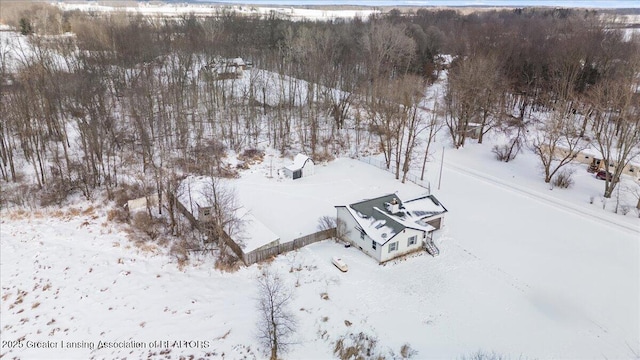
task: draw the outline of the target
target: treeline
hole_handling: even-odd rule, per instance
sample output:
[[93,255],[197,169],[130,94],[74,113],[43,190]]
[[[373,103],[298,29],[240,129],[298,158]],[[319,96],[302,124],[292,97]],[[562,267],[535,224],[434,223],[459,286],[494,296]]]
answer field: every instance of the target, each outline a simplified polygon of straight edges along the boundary
[[[30,27],[29,45],[16,49],[6,43],[1,44],[0,175],[6,183],[23,181],[20,171],[23,160],[32,168],[34,184],[42,191],[43,204],[62,202],[70,192],[79,191],[89,199],[96,188],[105,189],[110,198],[122,183],[141,182],[145,192],[171,188],[184,171],[232,176],[234,171],[225,167],[220,160],[228,149],[238,151],[268,145],[285,152],[293,146],[321,159],[339,151],[376,147],[384,153],[388,166],[394,165],[398,178],[425,156],[414,154],[419,141],[430,141],[443,116],[455,146],[463,146],[470,124],[482,124],[481,134],[498,127],[522,128],[526,113],[532,109],[555,109],[561,101],[569,111],[581,111],[593,88],[609,100],[606,86],[630,85],[638,72],[638,43],[625,40],[621,32],[607,29],[595,12],[580,10],[537,10],[489,11],[464,16],[455,11],[418,11],[409,15],[395,11],[366,19],[319,22],[293,22],[273,14],[265,17],[250,17],[222,11],[211,17],[149,18],[118,13],[102,14],[39,10],[18,11],[17,28]],[[222,79],[216,69],[225,59],[241,57],[268,72],[250,71],[242,80],[234,77]],[[425,101],[424,88],[446,67],[451,74],[442,105],[435,98]],[[4,201],[19,202],[20,196],[3,192]],[[71,31],[74,36],[43,36],[37,33],[59,33]],[[611,115],[610,108],[600,106],[601,119]],[[21,54],[11,60],[9,53]]]

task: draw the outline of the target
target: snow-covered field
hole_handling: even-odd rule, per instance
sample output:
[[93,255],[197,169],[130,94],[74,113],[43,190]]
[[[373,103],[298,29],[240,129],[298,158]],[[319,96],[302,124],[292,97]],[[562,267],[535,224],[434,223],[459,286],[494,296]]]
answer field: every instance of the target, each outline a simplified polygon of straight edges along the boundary
[[[214,270],[209,258],[196,259],[181,270],[163,251],[133,247],[123,231],[106,221],[103,209],[26,214],[4,211],[1,219],[2,354],[8,358],[100,358],[192,355],[216,358],[263,358],[255,340],[256,306],[256,279],[261,267],[268,266],[279,272],[295,292],[293,305],[299,324],[295,345],[287,358],[329,358],[338,337],[362,332],[378,339],[377,351],[388,356],[406,343],[419,352],[417,358],[453,358],[482,349],[516,357],[539,358],[634,358],[640,351],[638,321],[640,314],[639,233],[637,218],[612,215],[590,204],[576,204],[539,185],[540,179],[523,179],[528,172],[512,166],[510,179],[495,169],[503,165],[494,160],[478,161],[477,170],[463,160],[473,162],[468,149],[447,152],[441,190],[433,193],[449,207],[445,227],[435,238],[442,254],[436,258],[423,254],[382,266],[354,248],[348,248],[329,240],[278,257],[270,264],[255,265],[230,274]],[[340,273],[329,260],[338,254],[350,265],[348,273]],[[579,186],[602,185],[590,176]],[[114,347],[97,348],[101,340]],[[69,345],[81,345],[81,349],[68,349]],[[382,178],[390,174],[376,169]]]
[[[323,216],[336,216],[335,206],[345,205],[366,199],[397,192],[404,198],[411,198],[426,194],[427,190],[409,182],[402,184],[394,179],[392,174],[355,159],[341,158],[326,164],[315,165],[315,175],[294,180],[279,177],[269,178],[269,160],[242,174],[240,179],[230,182],[235,187],[240,203],[262,222],[280,236],[281,242],[287,242],[299,237],[318,231],[318,219]],[[273,165],[277,168],[281,161]],[[281,164],[287,164],[286,160]]]
[[260,16],[273,14],[293,20],[324,20],[344,18],[349,19],[357,17],[366,18],[372,14],[381,13],[376,9],[369,8],[365,5],[359,9],[307,9],[283,5],[287,7],[273,5],[277,2],[257,6],[247,5],[242,3],[236,4],[213,3],[209,4],[203,3],[157,3],[153,4],[147,3],[140,3],[135,6],[113,6],[90,2],[75,2],[71,3],[59,2],[57,6],[66,11],[111,12],[115,11],[154,16],[182,16],[192,14],[196,16],[212,16],[221,11],[232,11],[240,15]]

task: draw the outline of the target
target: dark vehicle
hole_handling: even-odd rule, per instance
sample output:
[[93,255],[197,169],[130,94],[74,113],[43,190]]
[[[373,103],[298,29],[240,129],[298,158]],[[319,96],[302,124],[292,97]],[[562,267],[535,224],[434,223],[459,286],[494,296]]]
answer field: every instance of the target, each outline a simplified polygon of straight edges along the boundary
[[597,171],[596,178],[602,180],[606,180],[607,177],[611,180],[613,176],[610,172],[603,170]]

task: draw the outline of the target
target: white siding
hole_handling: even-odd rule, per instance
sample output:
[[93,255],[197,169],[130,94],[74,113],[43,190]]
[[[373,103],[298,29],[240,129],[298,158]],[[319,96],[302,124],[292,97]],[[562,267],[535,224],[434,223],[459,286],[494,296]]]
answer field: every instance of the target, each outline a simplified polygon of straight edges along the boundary
[[[411,229],[407,228],[402,232],[398,234],[388,241],[382,248],[380,262],[384,262],[392,259],[399,256],[421,249],[424,238],[424,232],[419,230]],[[416,236],[416,243],[412,245],[408,246],[408,239],[412,236]],[[396,241],[398,245],[396,250],[389,252],[389,249],[392,243],[396,243]]]
[[313,161],[310,159],[308,159],[302,169],[302,177],[304,177],[312,175],[315,173],[315,167]]

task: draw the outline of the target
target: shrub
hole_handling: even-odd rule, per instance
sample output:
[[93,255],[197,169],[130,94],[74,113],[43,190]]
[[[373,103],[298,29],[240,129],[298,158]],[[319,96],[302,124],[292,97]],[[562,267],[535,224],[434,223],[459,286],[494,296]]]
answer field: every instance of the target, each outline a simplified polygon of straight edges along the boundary
[[416,350],[412,349],[410,345],[408,343],[404,344],[403,344],[400,350],[400,354],[403,360],[404,359],[410,359],[416,356],[418,352]]
[[323,216],[318,219],[318,224],[317,228],[321,231],[331,229],[336,227],[336,218],[332,216]]
[[241,267],[242,263],[238,257],[230,251],[223,248],[220,251],[216,260],[215,268],[219,270],[231,273],[237,271]]
[[160,234],[160,222],[152,217],[147,212],[141,211],[135,212],[132,217],[132,225],[137,229],[148,235],[152,239],[156,239]]
[[500,354],[495,353],[495,352],[488,353],[481,350],[479,350],[468,357],[466,356],[462,356],[461,360],[505,360],[508,359],[504,356]]
[[556,174],[552,181],[553,186],[556,187],[563,188],[567,188],[571,187],[574,183],[572,176],[574,172],[573,170],[562,170]]
[[126,203],[130,200],[146,196],[150,190],[146,191],[141,185],[137,183],[131,184],[123,183],[113,191],[113,198],[115,202],[118,207],[124,207]]
[[340,337],[336,342],[334,348],[334,353],[340,360],[357,359],[370,359],[385,358],[377,354],[376,348],[378,340],[376,337],[367,335],[361,332],[357,334],[352,333],[347,336]]
[[518,151],[514,151],[514,147],[507,144],[502,144],[504,145],[495,145],[492,149],[492,151],[495,155],[497,160],[501,161],[508,162],[515,159],[517,155]]
[[218,177],[230,179],[234,179],[239,178],[239,174],[236,167],[235,169],[229,166],[222,166],[224,167],[220,167],[219,171],[214,172]]
[[319,153],[316,153],[313,158],[313,160],[316,164],[327,161],[331,161],[335,159],[335,156],[328,152],[323,152]]
[[26,206],[33,208],[36,207],[36,200],[35,195],[38,191],[36,185],[18,184],[3,184],[0,190],[0,208],[9,207],[13,205],[21,207]]
[[183,267],[189,259],[189,253],[188,244],[185,240],[181,241],[175,242],[172,246],[169,251],[170,255],[175,258],[179,266]]
[[40,205],[43,207],[54,205],[61,205],[65,201],[71,190],[70,188],[64,180],[58,177],[55,177],[44,187],[40,197]]
[[248,164],[259,163],[263,161],[265,155],[264,151],[256,149],[246,149],[242,154],[238,156],[238,159]]
[[122,208],[114,208],[116,209],[112,209],[107,212],[107,221],[114,221],[120,223],[124,223],[128,221],[129,215],[127,211]]

